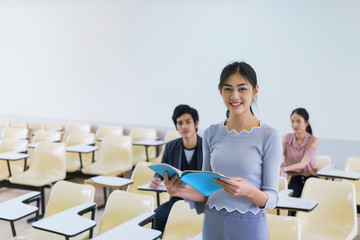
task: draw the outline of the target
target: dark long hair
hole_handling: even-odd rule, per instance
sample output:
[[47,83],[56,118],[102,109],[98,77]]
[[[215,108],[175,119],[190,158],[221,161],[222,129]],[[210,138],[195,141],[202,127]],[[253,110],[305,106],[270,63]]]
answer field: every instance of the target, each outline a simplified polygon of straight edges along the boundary
[[[222,71],[220,77],[219,87],[221,90],[226,81],[231,75],[235,74],[239,74],[243,77],[250,83],[254,90],[256,88],[257,84],[257,78],[255,70],[248,64],[245,62],[233,62],[225,66],[225,67]],[[229,118],[230,114],[230,110],[227,110],[226,114],[226,118]],[[250,105],[250,110],[253,115],[255,115],[254,114],[252,109]],[[254,101],[255,103],[255,98]]]
[[[296,113],[297,114],[301,116],[302,116],[306,123],[309,119],[309,114],[305,108],[298,108],[294,110],[293,111],[290,116],[290,117],[294,114]],[[307,132],[312,135],[312,129],[310,125],[310,122],[306,128],[306,132]]]

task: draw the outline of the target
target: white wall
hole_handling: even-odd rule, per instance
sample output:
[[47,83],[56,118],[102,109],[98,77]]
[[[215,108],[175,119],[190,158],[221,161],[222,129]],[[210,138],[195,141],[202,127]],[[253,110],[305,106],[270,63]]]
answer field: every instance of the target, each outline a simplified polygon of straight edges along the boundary
[[211,124],[224,120],[225,108],[217,91],[218,78],[223,67],[232,60],[244,60],[251,64],[257,72],[260,88],[256,113],[260,119],[277,128],[282,134],[290,131],[289,113],[296,107],[304,107],[309,110],[314,134],[322,138],[360,140],[360,127],[357,121],[360,117],[357,107],[359,100],[357,93],[360,86],[360,2],[356,0],[307,0],[301,1],[217,0],[0,0],[0,59],[1,101],[0,115],[28,119],[66,119],[99,122],[128,123],[157,126],[173,126],[170,117],[173,109],[177,104],[186,103],[198,109],[200,116],[200,128],[204,129]]

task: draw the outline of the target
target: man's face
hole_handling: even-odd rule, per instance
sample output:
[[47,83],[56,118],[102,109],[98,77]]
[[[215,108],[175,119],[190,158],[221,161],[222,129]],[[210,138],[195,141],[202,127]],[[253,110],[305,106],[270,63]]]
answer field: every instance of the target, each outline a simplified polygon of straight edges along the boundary
[[176,127],[182,138],[190,138],[196,135],[196,129],[198,126],[198,120],[195,124],[191,115],[187,113],[184,114],[177,118],[176,123]]

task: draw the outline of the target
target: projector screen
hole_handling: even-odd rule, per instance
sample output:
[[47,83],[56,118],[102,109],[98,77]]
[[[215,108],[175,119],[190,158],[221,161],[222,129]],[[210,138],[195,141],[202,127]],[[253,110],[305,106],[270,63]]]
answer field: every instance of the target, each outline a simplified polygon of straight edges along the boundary
[[338,1],[332,0],[306,1],[214,0],[0,0],[0,43],[1,115],[35,118],[63,119],[172,127],[171,115],[174,107],[180,104],[189,104],[200,112],[200,130],[224,120],[226,110],[217,88],[220,72],[226,64],[232,61],[246,61],[254,68],[258,75],[259,92],[254,111],[259,119],[276,128],[282,134],[291,132],[290,112],[297,107],[305,107],[309,112],[314,135],[323,138],[359,140],[360,127],[356,123],[360,116],[356,106],[360,103],[358,94],[360,85],[360,2],[356,0]]

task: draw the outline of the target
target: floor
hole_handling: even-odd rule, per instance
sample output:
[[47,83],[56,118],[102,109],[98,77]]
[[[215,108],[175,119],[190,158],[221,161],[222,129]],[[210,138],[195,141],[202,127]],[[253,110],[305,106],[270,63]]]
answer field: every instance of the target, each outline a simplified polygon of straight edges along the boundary
[[[0,202],[2,202],[20,195],[21,195],[26,193],[30,191],[16,189],[0,188]],[[12,239],[10,224],[9,222],[0,220],[0,240],[8,240]],[[23,232],[31,228],[31,224],[27,223],[26,218],[15,222],[15,226],[17,233]],[[96,187],[95,199],[96,205],[100,205],[104,202],[102,188]],[[103,213],[103,210],[96,210],[95,219],[97,224],[94,230],[94,237],[98,232]],[[46,199],[48,199],[51,190],[46,188]],[[360,240],[360,234],[358,234],[355,240]],[[358,214],[358,222],[360,223],[360,218],[360,214]],[[80,180],[76,182],[81,182]],[[360,230],[360,224],[359,225]]]

